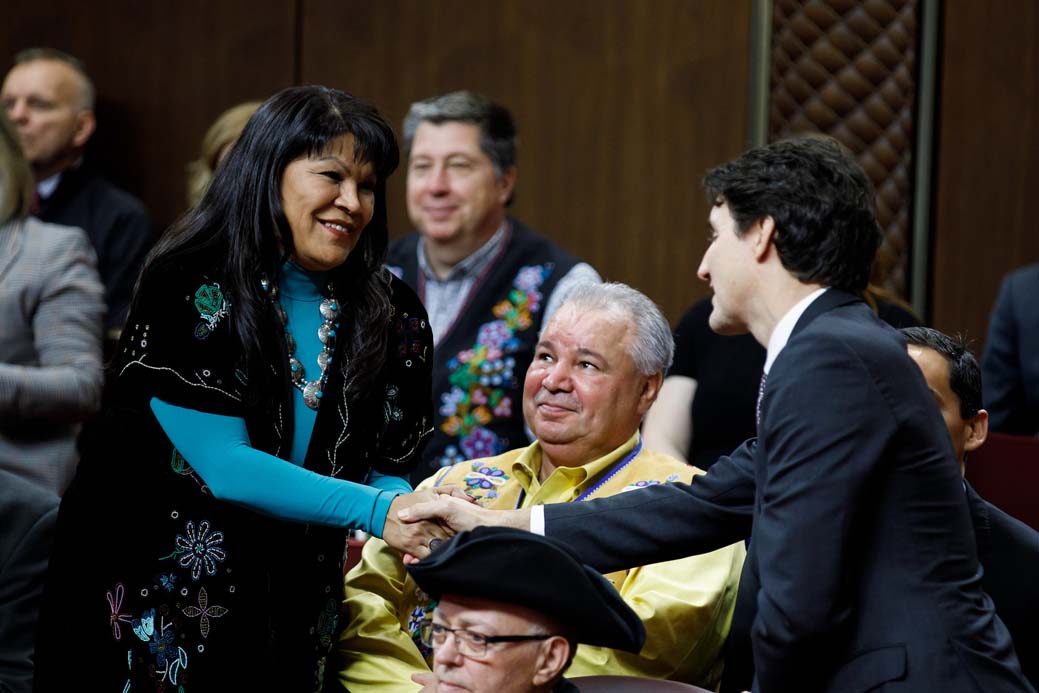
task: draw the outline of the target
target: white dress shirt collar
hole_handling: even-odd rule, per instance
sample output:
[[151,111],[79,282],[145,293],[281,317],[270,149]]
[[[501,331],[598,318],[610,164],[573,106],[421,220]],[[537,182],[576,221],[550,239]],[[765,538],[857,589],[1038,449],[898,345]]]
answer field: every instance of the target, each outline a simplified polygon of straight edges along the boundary
[[768,342],[766,359],[763,370],[765,374],[769,373],[771,367],[778,355],[786,345],[799,319],[811,304],[826,291],[828,287],[822,287],[802,299],[786,312],[776,324]]

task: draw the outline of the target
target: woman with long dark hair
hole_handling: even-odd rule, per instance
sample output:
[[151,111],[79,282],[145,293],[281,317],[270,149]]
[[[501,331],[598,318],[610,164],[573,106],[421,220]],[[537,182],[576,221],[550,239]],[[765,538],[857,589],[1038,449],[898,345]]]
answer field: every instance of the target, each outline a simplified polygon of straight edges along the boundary
[[413,293],[381,267],[387,243],[386,180],[398,164],[398,147],[388,122],[373,107],[338,90],[312,86],[285,89],[260,106],[199,204],[169,230],[146,261],[114,365],[116,381],[104,415],[82,435],[83,460],[61,506],[37,650],[37,690],[320,690],[339,615],[346,528],[359,528],[378,536],[402,533],[395,511],[415,501],[405,480],[430,430],[432,341],[424,309]]

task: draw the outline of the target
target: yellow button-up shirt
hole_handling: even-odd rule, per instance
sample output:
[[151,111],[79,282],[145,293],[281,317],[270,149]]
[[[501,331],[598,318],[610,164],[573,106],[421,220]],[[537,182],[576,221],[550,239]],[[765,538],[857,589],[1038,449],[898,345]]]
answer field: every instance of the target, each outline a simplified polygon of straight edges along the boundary
[[[721,675],[721,649],[729,629],[745,550],[742,542],[710,553],[616,572],[606,576],[643,621],[648,637],[640,654],[580,645],[566,676],[571,677],[608,674],[673,679],[713,689]],[[410,679],[412,673],[429,670],[431,654],[418,640],[422,621],[429,618],[435,605],[410,578],[397,552],[377,538],[366,542],[360,563],[346,576],[345,599],[348,623],[338,643],[342,664],[339,680],[353,693],[419,690]],[[697,470],[665,455],[642,449],[638,433],[610,454],[578,467],[558,467],[541,482],[541,450],[538,443],[491,458],[459,463],[425,480],[418,488],[456,484],[477,498],[482,507],[505,509],[610,496],[654,483],[691,482]],[[666,518],[661,518],[661,532],[666,531]]]

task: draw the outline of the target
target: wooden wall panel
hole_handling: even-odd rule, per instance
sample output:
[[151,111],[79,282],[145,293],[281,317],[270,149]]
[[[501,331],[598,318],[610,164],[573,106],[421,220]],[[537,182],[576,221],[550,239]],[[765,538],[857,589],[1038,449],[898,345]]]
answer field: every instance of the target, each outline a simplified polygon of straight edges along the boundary
[[934,326],[948,332],[963,332],[973,339],[980,354],[990,313],[1002,276],[1010,269],[1039,260],[1039,238],[1031,206],[1039,186],[1039,5],[1033,0],[1006,0],[995,6],[986,3],[944,2],[943,39],[936,166],[935,206],[933,218],[932,318]]
[[[520,130],[519,181],[514,214],[595,266],[605,277],[627,282],[650,294],[673,322],[691,302],[709,291],[694,275],[705,245],[706,216],[710,210],[699,183],[706,168],[738,154],[746,145],[751,0],[690,2],[686,0],[512,0],[492,3],[473,0],[382,0],[376,3],[338,0],[302,0],[301,81],[329,84],[374,101],[398,128],[411,101],[460,88],[482,91],[512,110]],[[390,223],[395,236],[408,231],[402,169],[390,184]]]
[[63,49],[83,59],[99,93],[99,127],[88,153],[117,183],[143,199],[162,229],[185,208],[185,165],[197,156],[201,136],[215,117],[226,108],[244,100],[265,98],[277,89],[292,84],[296,76],[297,3],[280,0],[181,0],[173,3],[160,0],[58,0],[46,3],[18,0],[5,4],[4,19],[0,28],[0,54],[5,71],[16,51],[41,44]]

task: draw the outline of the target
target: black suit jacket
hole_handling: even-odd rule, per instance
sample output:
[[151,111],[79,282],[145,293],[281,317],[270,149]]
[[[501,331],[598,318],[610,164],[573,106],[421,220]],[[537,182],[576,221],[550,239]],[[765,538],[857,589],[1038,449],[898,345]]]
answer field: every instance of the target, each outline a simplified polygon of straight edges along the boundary
[[973,523],[980,561],[984,569],[983,586],[994,602],[997,613],[1009,630],[1025,674],[1034,686],[1039,686],[1039,582],[1039,533],[981,498],[973,488],[966,485],[967,498]]
[[999,432],[1024,435],[1039,435],[1039,309],[1034,302],[1039,294],[1039,263],[1010,272],[1004,279],[991,317],[982,363],[984,398],[990,417],[990,429]]
[[570,543],[585,562],[605,571],[711,550],[753,533],[743,578],[759,588],[740,597],[753,599],[756,608],[751,633],[757,692],[802,691],[994,692],[1032,690],[1022,674],[1007,630],[995,616],[991,599],[981,590],[981,574],[965,498],[947,432],[918,367],[909,359],[901,335],[881,322],[854,296],[831,289],[811,304],[771,369],[764,393],[759,434],[690,485],[663,485],[599,501],[545,507],[547,534]]
[[98,270],[105,288],[105,301],[107,308],[106,329],[122,327],[141,266],[155,239],[152,223],[142,203],[131,195],[118,188],[85,166],[63,171],[58,187],[51,196],[42,201],[37,217],[43,221],[82,228],[90,239],[98,258]]
[[33,672],[32,659],[38,611],[40,604],[59,500],[57,496],[44,490],[38,485],[0,468],[0,692],[26,693],[31,690]]

